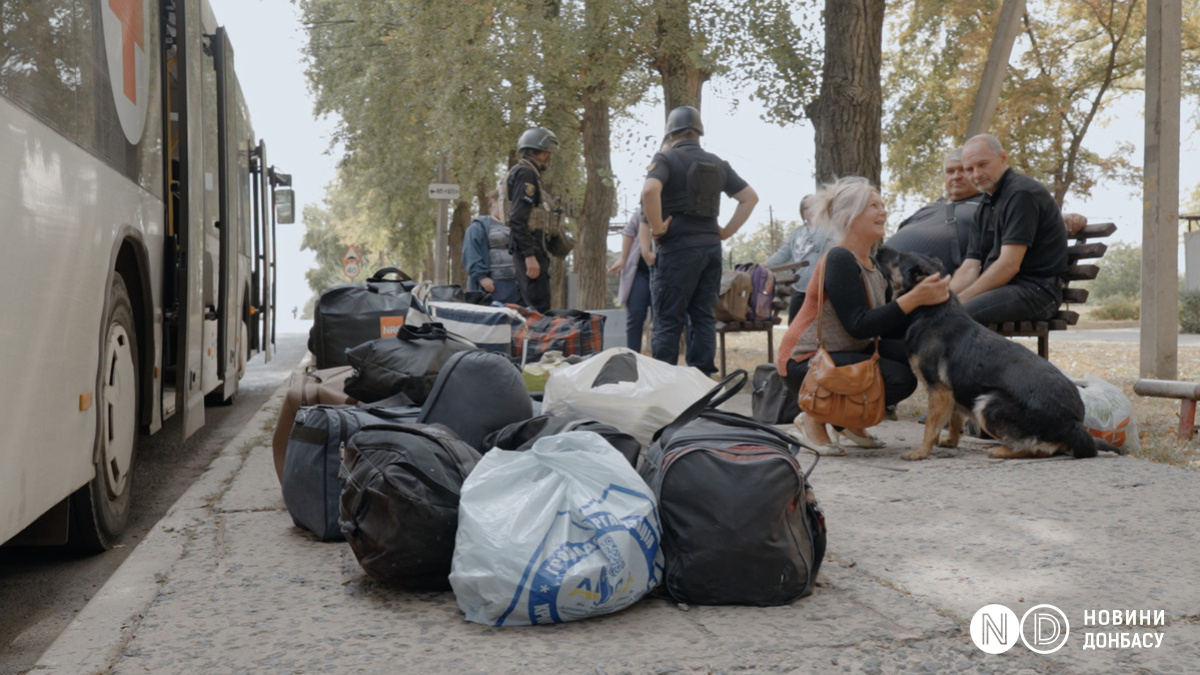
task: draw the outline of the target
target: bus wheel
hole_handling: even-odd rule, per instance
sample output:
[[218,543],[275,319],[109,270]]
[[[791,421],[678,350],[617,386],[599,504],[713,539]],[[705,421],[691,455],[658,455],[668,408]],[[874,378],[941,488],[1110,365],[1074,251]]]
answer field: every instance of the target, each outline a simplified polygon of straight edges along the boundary
[[91,481],[73,496],[74,529],[72,539],[79,549],[96,552],[112,548],[125,528],[129,517],[132,479],[138,433],[138,392],[137,367],[138,347],[132,305],[121,274],[115,273],[109,294],[108,313],[103,327],[101,359],[97,395],[98,420],[95,459],[95,473]]

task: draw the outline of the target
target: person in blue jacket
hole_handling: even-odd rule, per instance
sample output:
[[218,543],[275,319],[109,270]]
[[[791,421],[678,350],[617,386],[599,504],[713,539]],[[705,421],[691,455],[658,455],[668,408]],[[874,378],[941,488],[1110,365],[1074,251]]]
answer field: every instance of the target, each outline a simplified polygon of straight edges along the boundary
[[462,264],[468,275],[468,290],[490,292],[495,302],[520,304],[520,294],[515,275],[515,269],[512,255],[509,251],[510,229],[500,218],[498,192],[494,189],[489,198],[489,213],[480,215],[471,221],[465,233],[462,254]]

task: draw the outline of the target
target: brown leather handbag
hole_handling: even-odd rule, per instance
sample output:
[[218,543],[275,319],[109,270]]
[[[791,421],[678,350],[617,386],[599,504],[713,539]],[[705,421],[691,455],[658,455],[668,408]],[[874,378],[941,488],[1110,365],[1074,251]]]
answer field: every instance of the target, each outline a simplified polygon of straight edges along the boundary
[[882,375],[879,365],[879,338],[875,337],[875,351],[868,360],[844,366],[837,366],[826,349],[821,334],[821,319],[823,312],[824,262],[822,259],[818,289],[818,351],[809,359],[809,368],[799,390],[799,408],[819,421],[850,429],[866,429],[879,423],[884,419],[886,405]]

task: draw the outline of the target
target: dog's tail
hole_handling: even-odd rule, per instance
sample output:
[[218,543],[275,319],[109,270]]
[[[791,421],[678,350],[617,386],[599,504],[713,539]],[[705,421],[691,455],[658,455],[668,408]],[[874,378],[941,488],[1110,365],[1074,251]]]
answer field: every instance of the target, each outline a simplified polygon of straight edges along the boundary
[[1065,443],[1072,452],[1074,458],[1078,459],[1095,457],[1098,454],[1097,439],[1089,434],[1084,428],[1082,424],[1076,423],[1068,433]]
[[1114,445],[1108,441],[1091,435],[1079,424],[1069,433],[1065,443],[1071,450],[1074,458],[1078,459],[1095,457],[1099,451],[1111,452],[1120,455],[1126,454],[1125,448]]

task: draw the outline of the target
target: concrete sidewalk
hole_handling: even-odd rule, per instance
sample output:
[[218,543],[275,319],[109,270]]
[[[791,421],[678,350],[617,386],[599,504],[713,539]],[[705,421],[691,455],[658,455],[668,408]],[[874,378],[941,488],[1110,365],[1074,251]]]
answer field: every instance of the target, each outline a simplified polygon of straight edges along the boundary
[[[465,622],[451,593],[411,593],[377,584],[364,574],[345,543],[321,543],[291,524],[271,464],[269,441],[284,389],[280,390],[170,512],[45,654],[33,673],[644,673],[782,672],[791,673],[1193,673],[1200,661],[1196,472],[1112,455],[1090,460],[999,461],[986,459],[983,443],[975,440],[916,464],[901,461],[897,454],[919,442],[922,426],[888,421],[877,429],[890,448],[823,458],[811,477],[829,526],[829,550],[815,594],[786,607],[682,607],[656,596],[614,615],[558,626],[495,629]],[[1007,605],[1019,617],[1036,604],[1049,603],[1066,612],[1071,634],[1061,651],[1042,656],[1019,644],[1000,656],[985,654],[973,645],[968,628],[975,612],[991,602]],[[1163,610],[1167,625],[1143,628],[1083,625],[1086,611]],[[1085,649],[1085,632],[1131,633],[1161,636],[1161,647]],[[749,397],[741,394],[727,406],[748,411]]]

